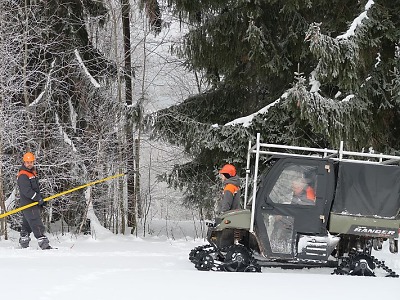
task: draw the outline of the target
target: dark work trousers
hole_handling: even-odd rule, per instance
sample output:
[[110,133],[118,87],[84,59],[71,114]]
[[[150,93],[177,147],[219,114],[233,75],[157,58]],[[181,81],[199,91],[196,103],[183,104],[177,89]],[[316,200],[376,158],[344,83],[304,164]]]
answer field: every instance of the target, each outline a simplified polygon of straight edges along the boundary
[[29,236],[29,235],[32,231],[36,239],[38,239],[45,236],[45,227],[41,219],[40,208],[37,206],[33,206],[22,211],[23,215],[22,225],[21,230],[21,236]]

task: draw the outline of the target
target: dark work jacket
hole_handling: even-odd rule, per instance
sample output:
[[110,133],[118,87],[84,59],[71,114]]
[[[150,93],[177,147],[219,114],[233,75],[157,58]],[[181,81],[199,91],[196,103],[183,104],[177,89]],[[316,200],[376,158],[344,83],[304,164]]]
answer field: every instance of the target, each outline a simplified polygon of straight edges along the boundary
[[20,206],[24,206],[33,202],[37,202],[42,196],[40,192],[39,181],[37,177],[36,170],[35,168],[31,169],[32,170],[27,169],[23,164],[19,170],[17,182],[19,187],[20,197]]
[[220,214],[226,211],[231,210],[239,209],[240,207],[240,179],[238,176],[234,176],[224,181],[224,187],[223,196],[222,200],[218,203],[217,214]]

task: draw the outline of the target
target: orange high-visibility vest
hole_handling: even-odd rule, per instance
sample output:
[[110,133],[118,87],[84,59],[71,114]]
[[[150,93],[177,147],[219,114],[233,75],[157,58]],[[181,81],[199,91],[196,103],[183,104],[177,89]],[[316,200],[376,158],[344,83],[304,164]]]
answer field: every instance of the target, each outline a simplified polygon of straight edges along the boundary
[[312,187],[308,186],[306,189],[306,195],[307,199],[315,201],[316,199],[316,197],[314,189]]
[[234,195],[238,192],[239,188],[240,187],[238,187],[233,184],[229,184],[231,183],[227,184],[224,188],[224,192],[227,191],[229,191]]

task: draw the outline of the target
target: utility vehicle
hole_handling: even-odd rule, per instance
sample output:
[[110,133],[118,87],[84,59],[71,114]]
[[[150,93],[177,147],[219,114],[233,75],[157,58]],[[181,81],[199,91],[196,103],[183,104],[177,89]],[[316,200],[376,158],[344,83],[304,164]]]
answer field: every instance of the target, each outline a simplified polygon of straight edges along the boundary
[[[249,141],[243,209],[226,212],[216,218],[212,224],[208,224],[208,244],[197,247],[190,252],[189,258],[199,270],[241,271],[259,272],[262,266],[277,266],[290,268],[331,266],[335,268],[333,274],[375,276],[375,268],[382,268],[387,276],[398,277],[398,275],[381,261],[371,255],[372,249],[381,250],[383,245],[389,245],[390,252],[397,253],[400,222],[399,210],[400,204],[400,156],[344,151],[342,141],[338,150],[321,149],[261,143],[259,133],[254,146]],[[310,190],[310,199],[300,200],[295,198],[294,183],[299,181]],[[267,171],[259,175],[260,164],[268,165]],[[250,185],[253,195],[249,196]]]

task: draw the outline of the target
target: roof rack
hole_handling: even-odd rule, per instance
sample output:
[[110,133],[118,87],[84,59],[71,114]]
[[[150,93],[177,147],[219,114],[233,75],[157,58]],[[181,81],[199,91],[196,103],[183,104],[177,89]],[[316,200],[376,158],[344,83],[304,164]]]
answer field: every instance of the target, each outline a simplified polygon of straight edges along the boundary
[[[386,165],[398,163],[400,162],[400,156],[386,155],[381,153],[379,154],[360,152],[348,151],[344,150],[344,145],[343,141],[340,142],[340,146],[339,150],[293,146],[263,143],[260,142],[260,133],[257,133],[256,144],[252,146],[251,139],[249,142],[247,158],[246,177],[245,193],[244,197],[245,205],[247,204],[248,190],[248,184],[250,173],[250,160],[251,154],[256,154],[254,176],[253,191],[252,212],[251,217],[250,232],[253,232],[254,219],[255,197],[257,189],[257,179],[260,155],[274,155],[294,157],[309,157],[313,154],[318,154],[320,157],[327,158],[338,161],[349,161],[366,163],[371,164],[377,164]],[[305,152],[311,153],[308,155],[303,153]],[[288,154],[287,149],[292,152]],[[369,160],[365,160],[366,157]]]
[[[284,145],[263,143],[260,142],[260,135],[261,134],[257,133],[257,140],[255,145],[251,147],[251,140],[249,143],[249,154],[254,153],[265,154],[270,155],[291,156],[310,157],[310,155],[302,154],[298,152],[307,152],[311,153],[318,154],[322,157],[340,161],[342,160],[351,161],[360,161],[365,163],[384,164],[391,164],[400,162],[400,156],[387,155],[381,153],[377,154],[373,153],[360,152],[348,151],[344,150],[344,144],[342,140],[340,143],[340,148],[337,150],[306,147]],[[367,160],[363,160],[359,158],[368,158],[377,160],[378,161]],[[285,151],[276,151],[279,150],[292,150],[291,154]]]

